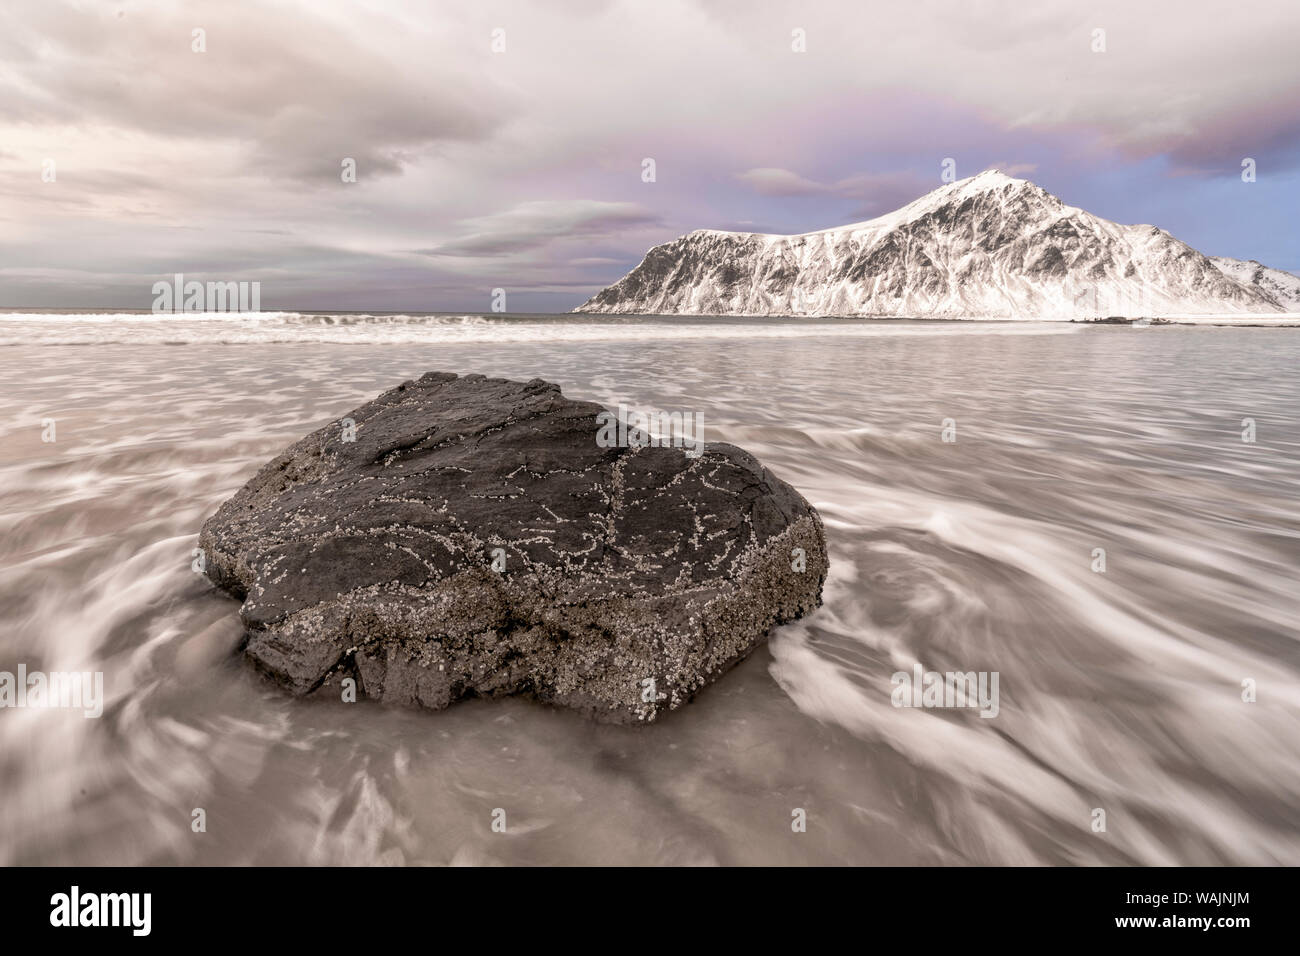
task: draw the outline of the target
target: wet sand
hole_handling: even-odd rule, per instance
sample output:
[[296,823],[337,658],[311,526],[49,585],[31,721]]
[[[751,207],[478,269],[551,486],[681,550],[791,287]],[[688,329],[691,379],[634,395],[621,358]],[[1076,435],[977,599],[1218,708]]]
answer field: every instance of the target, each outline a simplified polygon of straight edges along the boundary
[[[0,408],[0,669],[103,670],[107,698],[101,719],[63,710],[0,709],[0,864],[882,863],[1209,864],[1300,863],[1300,503],[1300,337],[1290,330],[1052,326],[587,319],[539,321],[287,322],[284,327],[165,326],[130,339],[101,323],[0,323]],[[240,661],[236,605],[189,568],[201,521],[283,446],[386,388],[431,369],[555,380],[574,398],[704,414],[706,439],[732,441],[757,455],[822,511],[833,563],[824,604],[683,709],[650,728],[602,727],[525,700],[469,701],[437,714],[287,697]],[[890,675],[919,663],[927,669],[1000,672],[1000,713],[892,707]],[[57,441],[41,442],[41,419],[56,419]],[[1241,701],[1242,679],[1256,680],[1258,701]],[[807,833],[791,832],[794,809],[807,811]],[[493,809],[506,810],[507,833],[491,831]],[[1106,809],[1107,832],[1092,832],[1093,809]],[[1256,443],[1240,440],[1245,417],[1256,420]],[[957,442],[941,441],[942,419],[954,419]],[[191,831],[193,809],[206,811],[206,833]],[[1106,549],[1106,573],[1093,572],[1094,548]]]

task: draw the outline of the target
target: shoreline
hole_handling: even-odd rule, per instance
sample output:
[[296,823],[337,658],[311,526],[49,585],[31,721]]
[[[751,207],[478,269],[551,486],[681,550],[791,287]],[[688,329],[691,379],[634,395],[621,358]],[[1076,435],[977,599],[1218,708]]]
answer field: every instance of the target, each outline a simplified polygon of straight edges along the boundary
[[44,320],[137,321],[270,321],[306,317],[335,317],[379,320],[436,320],[533,321],[586,319],[591,320],[705,320],[776,322],[891,322],[964,324],[975,323],[1051,323],[1085,325],[1203,325],[1219,327],[1300,327],[1300,312],[1276,313],[1213,313],[1190,315],[1166,314],[1085,317],[1045,316],[1036,315],[1021,317],[973,315],[837,315],[833,314],[659,313],[587,311],[548,312],[398,311],[299,309],[158,312],[117,308],[78,309],[31,309],[19,307],[0,307],[0,322],[39,322]]

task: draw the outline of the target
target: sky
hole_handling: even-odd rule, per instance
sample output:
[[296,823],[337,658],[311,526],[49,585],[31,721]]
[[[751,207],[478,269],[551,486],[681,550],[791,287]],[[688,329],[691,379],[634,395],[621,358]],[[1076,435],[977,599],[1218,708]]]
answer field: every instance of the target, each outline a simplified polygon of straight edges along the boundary
[[[797,233],[873,218],[938,187],[946,158],[961,178],[995,166],[1109,220],[1157,225],[1200,250],[1300,272],[1300,55],[1300,3],[1280,0],[1242,6],[1200,0],[881,2],[874,0],[579,0],[536,2],[357,0],[84,0],[5,0],[0,7],[0,307],[150,308],[154,283],[179,272],[201,281],[260,281],[263,309],[487,312],[500,288],[510,312],[567,312],[633,268],[651,246],[698,228]],[[1245,159],[1254,160],[1255,181],[1242,181]]]

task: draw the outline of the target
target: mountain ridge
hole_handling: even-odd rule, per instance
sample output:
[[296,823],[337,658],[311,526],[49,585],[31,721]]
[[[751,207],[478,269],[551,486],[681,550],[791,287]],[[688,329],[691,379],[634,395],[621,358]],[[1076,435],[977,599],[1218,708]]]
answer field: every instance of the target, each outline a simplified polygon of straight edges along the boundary
[[894,211],[866,221],[790,235],[699,229],[651,248],[638,266],[573,311],[606,313],[991,318],[1067,318],[1223,314],[1252,315],[1300,311],[1300,278],[1251,262],[1204,255],[1157,226],[1117,224],[1070,205],[1030,181],[988,170],[938,188]]

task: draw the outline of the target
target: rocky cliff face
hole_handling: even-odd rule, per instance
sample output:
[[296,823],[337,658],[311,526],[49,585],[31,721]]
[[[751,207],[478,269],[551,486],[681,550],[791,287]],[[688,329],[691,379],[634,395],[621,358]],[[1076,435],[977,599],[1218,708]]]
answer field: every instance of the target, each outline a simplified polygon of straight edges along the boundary
[[1290,273],[1267,267],[1254,260],[1245,261],[1224,257],[1211,257],[1211,262],[1227,276],[1260,292],[1288,312],[1300,312],[1300,277]]
[[608,313],[827,316],[923,316],[966,318],[1038,318],[1235,313],[1277,313],[1298,307],[1267,281],[1250,281],[1154,226],[1122,226],[1068,205],[1032,183],[990,171],[944,186],[893,213],[864,223],[800,235],[784,236],[700,230],[651,249],[638,267],[575,311]]

